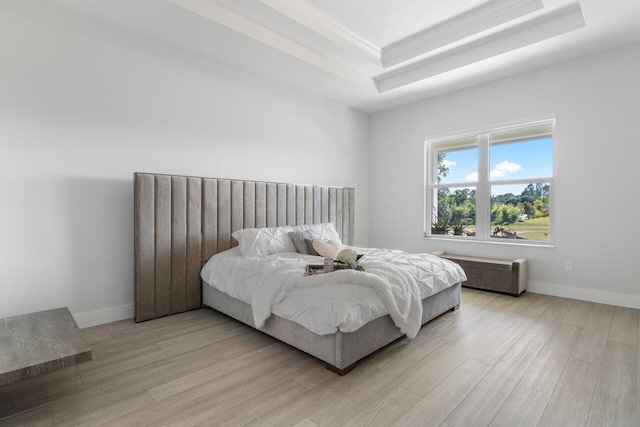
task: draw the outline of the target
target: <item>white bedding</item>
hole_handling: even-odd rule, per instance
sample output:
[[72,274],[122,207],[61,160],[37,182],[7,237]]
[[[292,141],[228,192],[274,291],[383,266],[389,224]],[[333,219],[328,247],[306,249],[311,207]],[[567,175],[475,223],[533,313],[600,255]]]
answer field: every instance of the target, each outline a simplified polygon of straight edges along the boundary
[[[322,264],[322,258],[292,252],[275,254],[258,258],[244,258],[237,247],[213,256],[202,269],[201,277],[209,285],[233,297],[253,306],[257,325],[272,313],[295,322],[320,335],[332,334],[339,330],[343,332],[354,332],[368,322],[390,313],[380,295],[380,284],[376,287],[362,281],[355,283],[362,273],[352,272],[341,272],[304,278],[306,264]],[[464,272],[457,264],[430,254],[410,254],[397,250],[354,248],[357,252],[366,254],[361,263],[368,274],[377,274],[392,281],[394,277],[402,277],[406,294],[399,299],[400,310],[407,318],[405,323],[391,300],[392,317],[398,326],[411,337],[420,325],[415,326],[415,311],[410,307],[409,294],[415,293],[415,300],[423,299],[466,279]],[[286,282],[290,278],[287,289],[276,288],[277,284]],[[386,291],[381,291],[386,304],[390,304],[389,298],[385,297]],[[266,314],[255,313],[265,310]]]

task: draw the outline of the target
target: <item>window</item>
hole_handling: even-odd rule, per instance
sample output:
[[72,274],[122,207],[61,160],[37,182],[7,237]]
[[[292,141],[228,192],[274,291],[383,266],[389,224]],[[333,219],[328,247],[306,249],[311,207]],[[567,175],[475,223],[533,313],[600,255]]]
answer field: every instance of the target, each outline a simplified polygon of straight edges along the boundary
[[451,137],[426,141],[426,236],[432,236],[466,240],[548,244],[552,242],[552,231],[553,144],[554,119]]

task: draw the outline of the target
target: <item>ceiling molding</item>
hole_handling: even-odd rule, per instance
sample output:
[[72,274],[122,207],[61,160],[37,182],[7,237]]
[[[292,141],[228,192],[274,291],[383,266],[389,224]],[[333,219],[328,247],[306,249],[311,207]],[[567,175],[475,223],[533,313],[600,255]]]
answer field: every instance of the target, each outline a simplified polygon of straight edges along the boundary
[[343,26],[312,5],[303,0],[259,0],[264,4],[329,40],[363,56],[377,65],[381,66],[381,49],[347,28]]
[[471,42],[414,64],[376,77],[376,84],[379,94],[423,80],[456,69],[518,49],[583,27],[585,23],[581,8],[579,3],[574,3],[544,14],[530,20],[501,31]]
[[323,55],[272,30],[217,3],[207,0],[167,0],[171,3],[234,31],[287,54],[339,77],[365,87],[373,86],[372,78],[340,62]]
[[492,0],[462,14],[455,16],[436,25],[384,47],[382,51],[381,61],[384,68],[398,64],[479,33],[544,8],[542,0]]

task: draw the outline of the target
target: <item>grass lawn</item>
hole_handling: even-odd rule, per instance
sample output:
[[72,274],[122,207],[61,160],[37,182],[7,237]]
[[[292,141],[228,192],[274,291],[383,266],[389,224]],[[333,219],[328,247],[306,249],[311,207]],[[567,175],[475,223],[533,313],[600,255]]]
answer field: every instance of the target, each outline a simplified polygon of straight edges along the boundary
[[508,226],[504,226],[505,230],[515,231],[520,238],[531,240],[536,240],[547,241],[549,232],[549,217],[541,217],[527,220],[523,222],[517,222]]
[[[549,217],[542,217],[538,218],[530,219],[523,222],[517,222],[513,224],[502,226],[505,230],[516,232],[518,237],[522,239],[544,241],[548,241],[549,227]],[[475,232],[476,228],[475,225],[470,225],[464,228],[466,232]],[[492,231],[496,226],[492,224]],[[500,239],[504,237],[496,237]],[[452,232],[448,233],[452,235]]]

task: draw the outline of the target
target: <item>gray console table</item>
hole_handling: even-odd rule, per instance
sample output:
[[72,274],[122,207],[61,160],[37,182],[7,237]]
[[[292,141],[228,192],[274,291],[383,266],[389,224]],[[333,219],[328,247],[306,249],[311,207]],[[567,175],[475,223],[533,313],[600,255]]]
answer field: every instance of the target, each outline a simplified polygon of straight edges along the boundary
[[76,365],[91,360],[94,355],[67,307],[5,318],[0,319],[0,419],[72,394],[76,392]]

